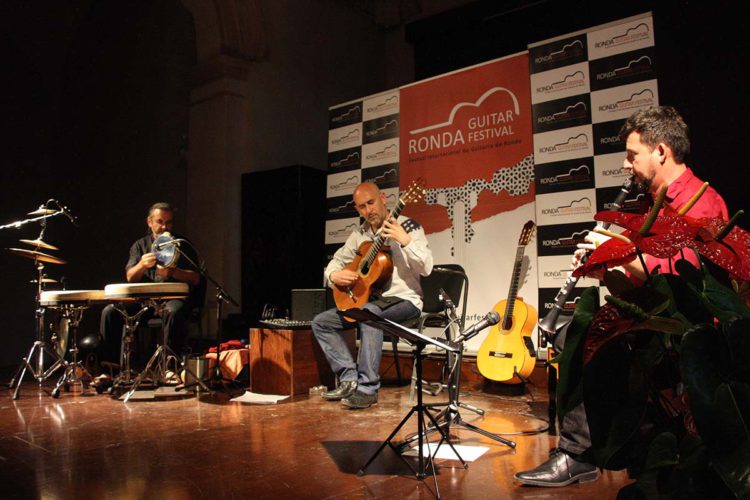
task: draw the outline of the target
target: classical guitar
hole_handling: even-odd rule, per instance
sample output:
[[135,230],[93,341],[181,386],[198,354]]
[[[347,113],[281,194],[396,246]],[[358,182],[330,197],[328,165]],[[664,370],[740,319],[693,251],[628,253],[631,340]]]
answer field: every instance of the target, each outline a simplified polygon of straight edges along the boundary
[[536,352],[530,335],[537,322],[538,315],[536,309],[523,302],[522,298],[517,297],[525,248],[531,239],[534,229],[534,221],[528,221],[524,226],[520,236],[507,300],[499,301],[492,309],[501,315],[501,321],[492,327],[486,338],[481,345],[477,357],[477,363],[480,373],[488,379],[513,384],[520,383],[530,375],[536,363]]
[[[389,246],[385,246],[385,238],[379,232],[373,241],[364,242],[360,245],[353,261],[344,268],[357,272],[359,276],[355,283],[344,288],[334,284],[333,293],[334,300],[339,310],[346,310],[352,308],[362,308],[368,301],[371,294],[380,289],[390,279],[393,269]],[[412,182],[391,211],[387,219],[398,217],[407,203],[413,203],[423,197],[425,192],[422,179],[419,178]],[[354,321],[344,317],[349,323]]]

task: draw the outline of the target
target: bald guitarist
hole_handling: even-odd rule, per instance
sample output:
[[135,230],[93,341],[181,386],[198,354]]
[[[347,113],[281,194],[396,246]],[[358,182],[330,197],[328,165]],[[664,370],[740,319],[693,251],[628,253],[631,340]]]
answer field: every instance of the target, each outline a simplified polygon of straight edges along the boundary
[[[418,223],[406,217],[390,218],[385,202],[386,197],[375,184],[367,182],[356,186],[353,195],[355,208],[364,221],[361,226],[351,233],[344,245],[335,254],[324,272],[327,285],[343,289],[352,288],[364,277],[349,265],[361,257],[361,248],[381,236],[386,240],[382,252],[389,252],[392,263],[392,273],[379,292],[371,296],[364,308],[392,321],[399,322],[418,316],[422,307],[422,291],[420,285],[420,276],[427,276],[431,272],[433,263],[432,254],[423,230]],[[380,384],[379,369],[382,352],[383,334],[381,330],[362,324],[357,325],[360,337],[359,363],[355,362],[339,332],[353,327],[343,322],[334,308],[315,316],[312,325],[313,333],[321,346],[332,369],[339,379],[339,387],[321,394],[324,399],[338,401],[351,409],[363,409],[377,403],[377,395]]]

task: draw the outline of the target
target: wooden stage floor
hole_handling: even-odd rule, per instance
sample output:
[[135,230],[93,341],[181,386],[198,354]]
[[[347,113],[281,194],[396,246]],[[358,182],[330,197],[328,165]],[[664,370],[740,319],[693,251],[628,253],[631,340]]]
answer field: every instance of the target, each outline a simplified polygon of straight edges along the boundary
[[[298,397],[273,405],[251,405],[231,402],[222,394],[209,394],[196,398],[130,401],[126,404],[106,395],[76,395],[65,393],[55,400],[33,384],[24,383],[19,401],[12,400],[12,390],[0,389],[0,498],[75,498],[157,498],[162,499],[225,498],[434,498],[434,483],[431,474],[420,482],[388,447],[360,478],[356,473],[411,409],[408,387],[383,387],[378,405],[367,410],[349,411],[339,403],[323,401],[320,397]],[[486,409],[484,418],[463,409],[464,420],[518,442],[515,450],[473,432],[453,427],[454,443],[469,446],[485,446],[490,449],[465,469],[456,460],[438,459],[437,479],[442,498],[545,498],[597,499],[614,498],[619,488],[628,483],[625,472],[606,472],[597,482],[552,489],[524,487],[512,482],[513,472],[540,464],[557,441],[545,432],[532,435],[512,435],[545,427],[546,401],[543,391],[533,388],[532,395],[504,397],[475,393],[462,394],[462,401]],[[411,418],[399,438],[417,431],[416,417]],[[444,393],[435,397],[425,396],[425,402],[443,402],[447,397]]]

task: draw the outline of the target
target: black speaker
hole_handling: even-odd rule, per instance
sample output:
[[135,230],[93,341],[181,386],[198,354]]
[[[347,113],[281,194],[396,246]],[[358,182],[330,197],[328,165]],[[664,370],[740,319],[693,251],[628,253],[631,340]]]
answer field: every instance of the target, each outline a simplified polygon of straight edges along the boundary
[[303,166],[290,166],[278,169],[242,174],[242,314],[251,325],[257,322],[265,304],[274,305],[278,310],[291,310],[290,295],[293,288],[321,288],[325,261],[324,247],[325,207],[325,171]]

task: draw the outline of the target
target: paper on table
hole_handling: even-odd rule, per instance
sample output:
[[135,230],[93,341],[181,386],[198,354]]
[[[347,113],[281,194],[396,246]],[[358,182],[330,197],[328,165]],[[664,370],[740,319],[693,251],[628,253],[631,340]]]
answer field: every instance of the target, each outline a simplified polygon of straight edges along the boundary
[[281,400],[288,398],[290,396],[284,395],[271,395],[254,393],[247,390],[243,395],[233,398],[229,401],[256,404],[274,404]]
[[[449,445],[443,443],[435,454],[437,443],[431,443],[428,448],[427,444],[423,444],[423,456],[427,457],[432,453],[434,458],[443,459],[458,460],[458,458]],[[457,452],[465,462],[473,462],[490,449],[488,447],[480,446],[453,445]],[[408,456],[418,456],[418,444],[408,451],[402,454]]]

